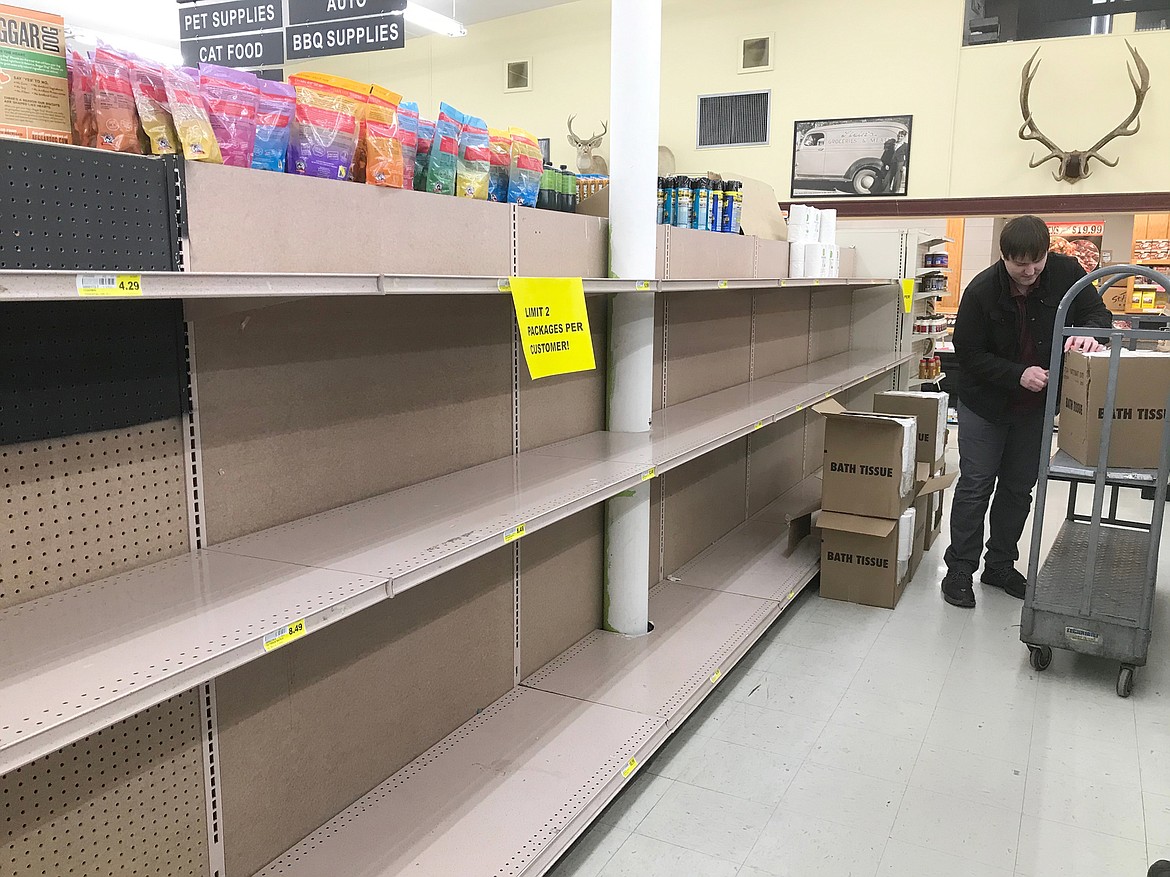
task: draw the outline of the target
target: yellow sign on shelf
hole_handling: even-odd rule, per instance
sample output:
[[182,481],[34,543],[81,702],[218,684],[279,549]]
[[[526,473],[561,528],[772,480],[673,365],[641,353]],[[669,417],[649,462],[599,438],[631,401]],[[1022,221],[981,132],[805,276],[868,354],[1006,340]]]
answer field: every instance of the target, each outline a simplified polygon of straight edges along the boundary
[[78,295],[84,297],[143,297],[143,291],[141,275],[135,274],[78,274],[77,279],[77,287]]
[[916,282],[914,278],[903,278],[901,282],[903,297],[904,312],[908,314],[913,311],[914,293]]
[[652,467],[644,473],[642,477],[642,481],[646,481],[651,480],[655,478],[657,474],[656,467]]
[[526,525],[522,524],[507,531],[504,535],[504,542],[507,544],[522,538],[526,535]]
[[307,632],[307,627],[304,619],[300,619],[274,631],[264,637],[263,644],[265,652],[270,652],[303,637]]
[[534,380],[548,376],[593,370],[596,366],[582,280],[578,278],[511,278],[510,285],[525,357],[531,376]]
[[622,773],[623,778],[627,779],[638,769],[638,761],[634,758],[630,758]]

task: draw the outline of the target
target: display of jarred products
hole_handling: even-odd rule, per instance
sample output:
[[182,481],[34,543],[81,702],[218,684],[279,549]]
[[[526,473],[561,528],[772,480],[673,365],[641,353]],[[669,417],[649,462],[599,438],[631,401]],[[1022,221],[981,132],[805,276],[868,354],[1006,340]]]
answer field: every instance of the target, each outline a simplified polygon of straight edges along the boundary
[[913,328],[914,333],[919,334],[935,334],[946,331],[947,327],[947,318],[943,315],[937,315],[931,314],[929,315],[916,317]]
[[941,360],[937,355],[921,357],[919,364],[918,375],[919,380],[931,380],[940,378],[942,374]]
[[946,276],[942,275],[929,275],[924,277],[920,281],[922,290],[928,292],[946,292],[948,288],[948,281]]
[[924,260],[924,267],[929,268],[947,268],[949,265],[949,254],[944,251],[939,253],[926,253]]

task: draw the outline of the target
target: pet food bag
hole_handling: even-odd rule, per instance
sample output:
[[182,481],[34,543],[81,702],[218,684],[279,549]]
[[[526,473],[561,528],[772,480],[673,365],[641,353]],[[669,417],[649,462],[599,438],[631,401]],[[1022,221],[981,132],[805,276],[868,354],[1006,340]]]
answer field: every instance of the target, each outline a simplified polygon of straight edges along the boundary
[[349,98],[355,102],[354,114],[356,122],[354,153],[346,179],[356,182],[366,182],[366,163],[365,122],[367,115],[367,107],[371,88],[370,84],[334,75],[314,72],[297,73],[297,78],[316,84],[317,89]]
[[169,105],[177,136],[187,160],[219,164],[223,162],[222,154],[213,130],[205,102],[199,90],[199,83],[185,69],[164,68],[164,78]]
[[95,148],[97,136],[96,120],[94,112],[93,95],[93,69],[91,59],[74,50],[67,58],[68,82],[70,101],[71,133],[71,142],[75,145]]
[[235,69],[202,63],[200,67],[200,90],[206,102],[212,127],[220,147],[224,164],[239,167],[251,167],[255,145],[260,91],[255,74]]
[[149,141],[151,152],[156,155],[175,154],[180,147],[167,97],[163,67],[159,64],[136,58],[131,61],[130,73],[135,100],[143,130]]
[[489,128],[490,167],[488,199],[495,202],[508,203],[509,180],[511,156],[511,138],[508,132]]
[[257,115],[256,140],[252,163],[254,169],[266,170],[285,173],[292,119],[296,103],[296,92],[294,86],[281,82],[272,82],[260,79],[258,83],[260,94]]
[[341,90],[331,88],[297,74],[288,79],[295,89],[297,100],[290,139],[289,158],[290,171],[297,174],[321,178],[347,180],[357,149],[359,129],[359,106],[364,107],[364,102]]
[[509,183],[509,202],[521,205],[535,207],[540,191],[540,187],[543,170],[543,157],[535,138],[527,131],[513,127],[510,131],[512,143],[512,152]]
[[430,157],[436,132],[436,123],[428,120],[419,119],[418,130],[414,182],[414,190],[419,191],[426,191]]
[[402,188],[404,184],[404,167],[398,125],[398,104],[402,96],[375,85],[371,87],[367,108],[366,133],[366,182],[377,186]]
[[436,131],[430,152],[430,157],[427,174],[426,191],[437,194],[454,195],[456,190],[457,169],[459,153],[459,140],[460,134],[458,125],[449,119],[441,119],[436,123]]
[[469,116],[460,137],[459,158],[457,166],[457,175],[456,188],[458,196],[478,200],[488,200],[490,168],[490,141],[486,123],[481,119]]
[[403,172],[404,188],[412,188],[414,184],[418,142],[419,112],[417,103],[410,101],[402,101],[399,106],[398,128],[400,140],[402,144]]
[[94,110],[97,127],[97,147],[102,150],[144,155],[145,151],[130,73],[130,60],[126,55],[103,44],[95,52],[93,65],[94,77]]

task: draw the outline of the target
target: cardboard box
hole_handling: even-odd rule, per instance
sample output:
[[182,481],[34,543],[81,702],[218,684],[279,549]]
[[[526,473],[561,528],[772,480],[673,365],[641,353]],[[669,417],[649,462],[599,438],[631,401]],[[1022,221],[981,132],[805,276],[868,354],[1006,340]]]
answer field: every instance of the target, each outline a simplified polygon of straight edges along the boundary
[[66,60],[66,42],[62,17],[0,4],[0,136],[69,144],[71,131]]
[[916,422],[913,418],[848,412],[833,399],[814,406],[814,410],[826,417],[824,451],[822,508],[827,511],[882,518],[897,519],[911,504],[914,499]]
[[820,577],[820,596],[883,608],[894,609],[916,567],[913,544],[921,534],[923,550],[917,554],[919,562],[925,549],[926,529],[917,528],[918,502],[924,500],[928,509],[932,497],[939,494],[953,483],[958,474],[930,477],[929,467],[925,467],[919,472],[925,477],[915,498],[915,520],[910,562],[904,575],[898,569],[900,519],[881,518],[827,511],[822,511],[817,523],[822,535],[822,551]]
[[916,460],[937,467],[944,458],[947,438],[947,423],[948,393],[887,391],[875,395],[873,404],[875,412],[915,417],[917,422]]
[[[1123,350],[1119,364],[1118,383],[1108,462],[1109,466],[1131,468],[1157,468],[1170,385],[1170,354],[1157,351]],[[1109,350],[1094,354],[1070,353],[1065,358],[1058,439],[1060,448],[1085,465],[1097,466],[1109,369]]]

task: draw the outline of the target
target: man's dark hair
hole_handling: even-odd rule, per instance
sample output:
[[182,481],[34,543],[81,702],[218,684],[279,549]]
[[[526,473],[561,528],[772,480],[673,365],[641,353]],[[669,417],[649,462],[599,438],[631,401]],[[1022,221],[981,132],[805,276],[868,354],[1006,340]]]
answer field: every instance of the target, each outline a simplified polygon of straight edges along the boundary
[[1032,215],[1015,217],[1006,223],[1000,235],[1000,251],[1004,258],[1013,261],[1039,261],[1050,249],[1050,234],[1046,223],[1039,217]]

